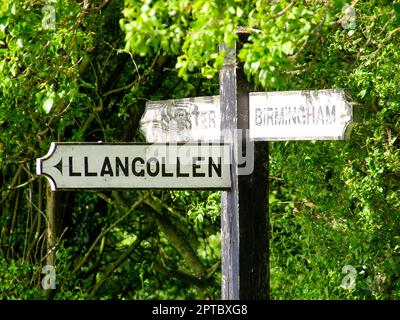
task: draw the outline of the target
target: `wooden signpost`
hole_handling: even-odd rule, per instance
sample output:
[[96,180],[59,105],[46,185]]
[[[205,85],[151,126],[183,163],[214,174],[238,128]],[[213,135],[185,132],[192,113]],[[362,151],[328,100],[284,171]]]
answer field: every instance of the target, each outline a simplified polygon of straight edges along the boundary
[[230,159],[229,146],[222,144],[132,144],[75,143],[52,143],[49,152],[45,157],[37,159],[37,175],[45,175],[48,179],[52,190],[85,189],[212,189],[230,189]]
[[[352,120],[352,108],[343,90],[298,91],[286,92],[252,92],[240,65],[236,61],[236,49],[231,50],[221,46],[226,54],[225,63],[220,73],[220,96],[204,97],[148,102],[141,121],[141,127],[148,144],[62,143],[52,143],[47,156],[37,159],[37,174],[47,176],[52,190],[89,189],[215,189],[223,190],[221,197],[222,299],[269,299],[269,244],[268,189],[268,141],[293,140],[336,140],[345,139],[349,133],[348,127]],[[246,42],[247,34],[239,34],[240,43]]]
[[[222,299],[228,300],[249,299],[269,299],[269,247],[268,214],[268,142],[256,142],[254,146],[249,145],[247,133],[249,126],[249,99],[250,85],[247,81],[242,66],[237,64],[236,57],[236,47],[232,51],[222,45],[221,49],[225,52],[225,62],[220,74],[221,125],[223,141],[231,144],[232,172],[232,188],[221,193],[221,227],[222,271]],[[239,44],[246,42],[247,34],[239,34]],[[243,166],[252,166],[251,174],[244,174]],[[247,160],[244,164],[240,158]],[[250,149],[255,151],[251,154]]]
[[[326,89],[324,90],[312,90],[273,92],[245,92],[248,97],[247,126],[250,140],[257,141],[319,140],[342,140],[350,135],[349,126],[353,120],[352,107],[347,98],[345,90],[339,89]],[[221,123],[220,96],[211,96],[159,101],[150,101],[146,103],[146,107],[140,123],[147,142],[161,142],[165,143],[172,142],[221,141]]]

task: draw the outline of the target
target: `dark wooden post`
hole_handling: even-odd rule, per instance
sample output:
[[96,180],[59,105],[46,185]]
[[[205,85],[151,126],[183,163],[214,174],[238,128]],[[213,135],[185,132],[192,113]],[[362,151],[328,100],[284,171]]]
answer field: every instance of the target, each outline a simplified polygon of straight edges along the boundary
[[221,45],[221,50],[227,50],[224,66],[220,73],[220,100],[222,137],[225,142],[232,143],[232,187],[230,191],[222,192],[221,198],[222,260],[222,299],[228,300],[247,299],[269,299],[269,243],[268,238],[269,232],[268,209],[268,142],[254,142],[254,157],[248,150],[246,165],[251,165],[250,161],[254,160],[254,168],[251,174],[245,175],[240,175],[240,153],[246,146],[246,139],[249,126],[249,96],[250,86],[245,76],[241,65],[237,65],[236,58],[236,52],[243,42],[247,41],[248,34],[240,33],[237,48],[230,50]]

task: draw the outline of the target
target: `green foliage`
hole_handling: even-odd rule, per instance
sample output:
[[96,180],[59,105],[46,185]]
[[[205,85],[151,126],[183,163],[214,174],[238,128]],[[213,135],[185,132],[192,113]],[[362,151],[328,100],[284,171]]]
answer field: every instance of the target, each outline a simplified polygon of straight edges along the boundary
[[312,44],[315,40],[314,33],[323,31],[333,21],[329,21],[328,10],[317,1],[312,5],[305,5],[301,4],[294,6],[289,5],[290,1],[271,2],[263,1],[257,1],[254,10],[251,11],[249,18],[249,25],[259,31],[253,33],[250,37],[250,42],[245,45],[239,56],[245,63],[244,65],[245,71],[255,84],[260,84],[262,87],[276,89],[281,88],[286,85],[287,76],[288,72],[293,71],[298,56],[309,42]]
[[[209,217],[213,223],[220,217],[220,193],[215,192],[210,194],[207,192],[202,192],[201,195],[202,197],[196,199],[192,199],[192,201],[189,205],[188,214],[190,218],[196,222],[203,223],[205,216]],[[202,198],[206,198],[203,200]]]
[[[273,189],[277,190],[271,210],[273,227],[272,289],[277,298],[332,299],[397,299],[399,295],[398,240],[396,231],[399,227],[399,154],[398,135],[400,107],[398,93],[395,87],[399,84],[397,59],[399,51],[393,40],[398,37],[398,15],[392,5],[367,1],[356,5],[356,28],[352,30],[335,27],[320,35],[320,41],[303,52],[301,77],[293,77],[289,88],[329,88],[336,87],[347,88],[350,94],[357,102],[354,108],[357,122],[354,126],[349,141],[304,143],[300,142],[274,143],[272,147],[271,175],[276,176]],[[352,265],[357,271],[356,286],[354,290],[344,289],[340,286],[344,276],[341,271],[345,265]]]
[[146,1],[142,2],[134,1],[126,1],[126,6],[124,12],[124,17],[121,21],[121,27],[126,33],[126,44],[125,49],[135,54],[142,55],[161,52],[178,56],[176,66],[180,76],[187,80],[188,74],[200,69],[202,75],[212,80],[218,68],[222,66],[224,55],[218,52],[219,44],[224,42],[228,48],[232,48],[236,39],[235,31],[243,12],[240,1],[236,0],[222,1],[207,1],[199,0],[195,1],[181,0],[174,1]]
[[[222,66],[225,52],[219,50],[221,43],[233,49],[238,26],[250,32],[249,40],[237,54],[248,77],[259,90],[284,90],[346,88],[354,103],[356,121],[349,141],[329,142],[282,142],[270,144],[271,295],[273,299],[398,299],[400,295],[400,239],[398,234],[400,203],[400,96],[399,1],[372,0],[355,2],[355,26],[346,26],[343,7],[351,1],[265,1],[159,0],[95,1],[27,1],[3,0],[0,4],[0,256],[0,299],[191,299],[220,297],[220,194],[216,192],[155,191],[151,192],[59,192],[57,203],[55,266],[57,289],[48,293],[41,289],[42,269],[47,259],[47,182],[35,175],[34,159],[47,153],[50,141],[144,141],[138,129],[145,101],[218,94],[217,74]],[[344,289],[342,267],[352,265],[357,272],[355,289]],[[56,14],[55,28],[43,24],[50,14],[43,11],[46,5],[54,7]]]
[[[37,299],[44,298],[45,296],[39,285],[40,281],[39,277],[40,273],[33,266],[27,263],[12,261],[8,262],[1,258],[0,263],[2,271],[0,278],[0,299],[28,299],[33,297]],[[36,286],[30,288],[31,281],[35,282]]]

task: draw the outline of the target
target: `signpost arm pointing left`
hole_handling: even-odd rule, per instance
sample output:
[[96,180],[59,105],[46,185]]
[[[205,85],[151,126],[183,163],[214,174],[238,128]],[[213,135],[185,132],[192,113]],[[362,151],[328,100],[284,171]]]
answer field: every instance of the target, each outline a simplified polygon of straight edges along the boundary
[[133,144],[73,143],[57,143],[52,143],[49,151],[45,157],[37,159],[37,174],[45,176],[49,180],[52,191],[58,190],[141,189],[230,189],[230,181],[229,146],[220,143],[214,144],[206,144],[201,146],[196,143],[180,144],[173,144],[161,143],[153,144],[145,143]]

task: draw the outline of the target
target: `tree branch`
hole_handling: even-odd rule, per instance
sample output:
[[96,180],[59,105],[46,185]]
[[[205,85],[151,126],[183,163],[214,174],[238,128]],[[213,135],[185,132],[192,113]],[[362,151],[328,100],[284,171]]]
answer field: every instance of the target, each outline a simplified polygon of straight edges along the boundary
[[[142,196],[142,197],[137,200],[125,214],[118,219],[108,227],[102,231],[100,233],[82,259],[75,267],[73,273],[78,272],[82,266],[87,260],[99,241],[109,232],[117,225],[133,212],[148,196],[150,194],[146,193]],[[105,199],[105,198],[100,195],[101,199]]]
[[294,3],[295,5],[297,1],[295,0],[293,1],[287,6],[282,10],[276,14],[272,16],[272,18],[276,18],[283,15],[284,14],[292,7],[294,6]]
[[212,283],[216,281],[206,278],[208,279],[200,279],[194,276],[181,271],[172,269],[168,269],[159,263],[157,262],[153,262],[152,267],[158,272],[163,274],[167,276],[172,276],[184,282],[189,284],[193,284],[201,288],[205,288],[211,285],[217,285],[217,283]]
[[151,207],[157,214],[154,215],[158,226],[172,246],[175,248],[182,257],[189,268],[193,270],[196,275],[199,279],[203,279],[207,277],[207,270],[202,263],[186,239],[176,228],[172,223],[168,216],[164,214],[162,208],[157,205],[153,202],[149,201],[144,202]]
[[150,224],[149,226],[138,235],[136,239],[122,255],[120,255],[116,261],[108,267],[99,282],[97,282],[89,294],[90,298],[94,296],[103,285],[110,276],[132,253],[148,235],[152,232],[153,228]]

